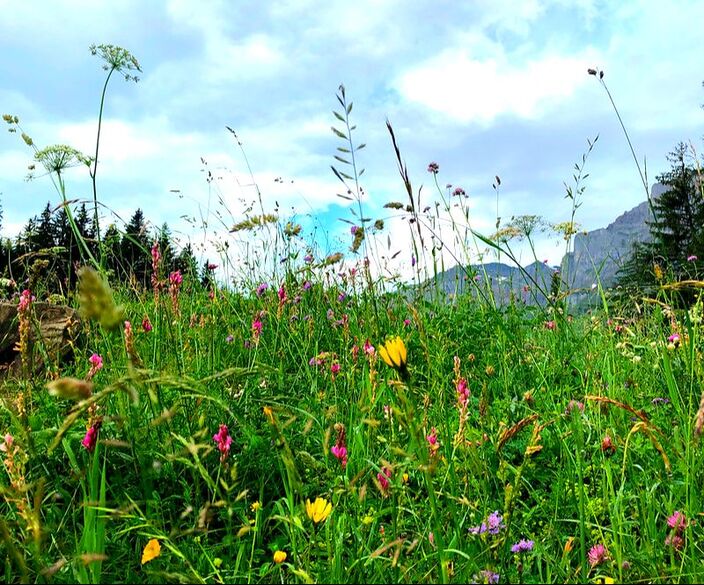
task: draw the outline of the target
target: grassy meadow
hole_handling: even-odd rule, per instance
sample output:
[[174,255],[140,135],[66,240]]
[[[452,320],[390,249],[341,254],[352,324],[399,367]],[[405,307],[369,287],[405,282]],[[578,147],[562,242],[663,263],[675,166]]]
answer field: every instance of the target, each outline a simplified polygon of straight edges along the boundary
[[[628,312],[601,291],[595,309],[572,312],[568,293],[556,278],[543,306],[517,298],[503,305],[469,273],[476,294],[447,295],[425,279],[439,268],[425,241],[493,246],[505,261],[512,255],[506,239],[482,239],[464,222],[421,213],[390,127],[409,201],[388,211],[411,219],[416,286],[397,287],[364,259],[378,255],[373,230],[385,240],[384,223],[365,224],[357,170],[354,164],[336,169],[359,209],[348,250],[323,254],[285,219],[251,213],[240,231],[273,247],[268,255],[286,262],[253,266],[235,287],[163,269],[158,243],[142,251],[152,267],[152,282],[138,286],[101,269],[103,258],[85,246],[79,280],[62,299],[82,312],[81,327],[68,355],[53,359],[32,333],[38,326],[34,304],[53,294],[39,274],[28,291],[22,284],[5,300],[16,305],[22,368],[2,380],[0,412],[0,579],[26,583],[114,583],[346,582],[423,583],[700,582],[704,574],[702,499],[702,303],[680,310],[666,285]],[[354,154],[347,101],[342,89],[339,133]],[[437,188],[438,207],[448,210],[465,195]],[[572,227],[581,189],[581,169],[569,194]],[[64,174],[48,167],[65,202]],[[437,186],[437,168],[428,168]]]

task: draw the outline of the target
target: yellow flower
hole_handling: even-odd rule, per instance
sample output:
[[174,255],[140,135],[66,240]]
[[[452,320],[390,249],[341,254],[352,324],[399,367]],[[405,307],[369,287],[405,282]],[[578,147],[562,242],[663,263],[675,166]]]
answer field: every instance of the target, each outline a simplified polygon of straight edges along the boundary
[[387,340],[385,344],[379,347],[379,354],[387,365],[400,373],[403,377],[407,377],[407,351],[403,340],[397,336],[397,337]]
[[261,507],[261,505],[259,501],[255,501],[252,505],[251,503],[251,508],[252,512],[256,513]]
[[409,482],[409,474],[407,473],[403,473],[402,478],[403,483],[406,484]]
[[273,412],[272,408],[268,405],[263,407],[263,413],[268,419],[270,423],[270,424],[274,425],[275,423]]
[[324,521],[330,514],[332,510],[332,504],[325,499],[318,497],[312,505],[309,499],[306,500],[306,512],[309,518],[316,524]]
[[285,561],[287,557],[287,553],[284,551],[278,550],[274,552],[273,556],[273,560],[276,564],[280,564],[284,562]]
[[144,548],[141,561],[142,565],[160,556],[161,548],[159,541],[156,539],[151,539]]

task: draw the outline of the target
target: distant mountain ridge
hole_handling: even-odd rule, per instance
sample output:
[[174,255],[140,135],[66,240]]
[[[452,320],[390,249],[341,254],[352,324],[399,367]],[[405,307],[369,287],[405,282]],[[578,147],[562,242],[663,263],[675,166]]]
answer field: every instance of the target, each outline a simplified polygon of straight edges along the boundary
[[[575,235],[573,250],[564,256],[558,268],[543,263],[535,262],[521,269],[517,267],[497,262],[469,266],[467,270],[460,266],[455,266],[437,275],[434,283],[447,294],[461,294],[469,289],[468,274],[490,286],[498,303],[505,304],[512,299],[521,299],[530,304],[545,304],[545,296],[539,293],[539,288],[549,293],[554,275],[558,269],[563,282],[571,291],[575,291],[573,301],[590,293],[598,279],[605,289],[616,284],[618,272],[629,255],[634,243],[650,241],[651,236],[647,222],[651,219],[650,205],[647,200],[621,215],[605,228]],[[651,189],[651,199],[657,199],[668,187],[657,182]]]

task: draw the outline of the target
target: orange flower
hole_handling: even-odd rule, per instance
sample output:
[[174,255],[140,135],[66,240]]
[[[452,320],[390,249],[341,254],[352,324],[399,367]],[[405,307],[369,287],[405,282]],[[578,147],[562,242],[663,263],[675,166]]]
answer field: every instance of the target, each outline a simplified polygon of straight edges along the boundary
[[144,548],[141,561],[142,565],[160,556],[161,548],[159,541],[156,539],[151,539]]
[[285,561],[287,557],[287,553],[284,551],[278,550],[276,551],[275,551],[273,555],[273,559],[276,564],[280,564],[284,562]]

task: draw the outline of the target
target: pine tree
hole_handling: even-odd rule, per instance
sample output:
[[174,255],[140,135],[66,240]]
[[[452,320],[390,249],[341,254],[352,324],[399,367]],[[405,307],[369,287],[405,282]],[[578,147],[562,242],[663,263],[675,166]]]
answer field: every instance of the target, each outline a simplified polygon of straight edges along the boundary
[[126,228],[121,241],[121,258],[123,266],[126,268],[127,272],[124,276],[129,277],[133,275],[139,285],[148,286],[151,265],[150,246],[146,222],[143,213],[141,209],[137,209],[131,218]]
[[[671,164],[671,170],[657,177],[658,181],[668,187],[653,204],[655,218],[648,223],[652,240],[646,243],[636,243],[628,260],[619,273],[619,286],[627,297],[636,293],[652,295],[664,281],[680,281],[688,278],[692,266],[690,258],[696,257],[704,259],[704,201],[696,171],[688,161],[688,147],[681,142],[668,157]],[[683,294],[681,299],[686,305],[693,299],[692,293]]]

